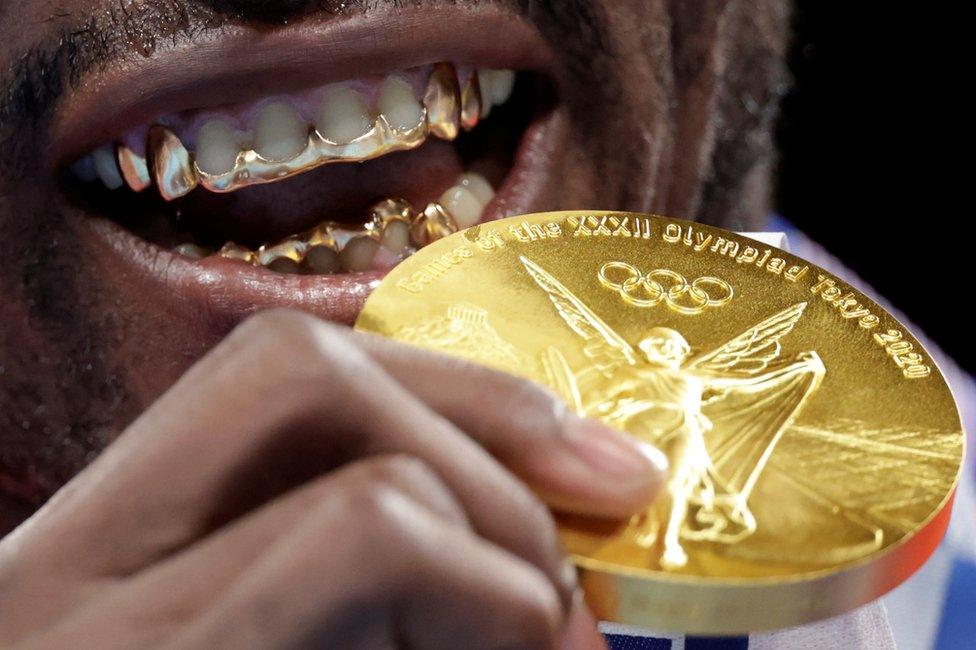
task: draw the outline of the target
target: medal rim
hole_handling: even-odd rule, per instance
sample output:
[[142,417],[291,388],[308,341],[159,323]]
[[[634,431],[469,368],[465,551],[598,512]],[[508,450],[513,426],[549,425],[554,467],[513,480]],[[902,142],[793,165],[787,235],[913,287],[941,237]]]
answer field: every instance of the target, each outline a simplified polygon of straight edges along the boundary
[[[954,475],[946,494],[926,518],[899,539],[860,558],[822,569],[782,575],[752,577],[708,576],[669,573],[663,570],[632,567],[575,553],[570,554],[580,571],[580,577],[593,613],[603,620],[691,634],[739,634],[798,625],[842,614],[877,599],[904,582],[926,563],[940,543],[951,519],[952,507],[968,454],[967,434],[959,412],[958,401],[938,362],[910,328],[859,289],[847,283],[848,289],[873,312],[897,324],[924,355],[934,377],[950,395],[961,443]],[[370,325],[381,301],[388,300],[405,267],[416,268],[463,243],[470,243],[483,228],[496,228],[501,232],[506,226],[524,222],[535,224],[592,216],[650,218],[655,227],[675,224],[750,246],[763,245],[791,264],[801,263],[843,282],[835,273],[782,249],[712,225],[653,214],[611,210],[574,210],[531,213],[479,224],[431,244],[392,270],[369,296],[356,321],[355,329],[385,336]],[[646,606],[636,613],[611,604],[620,600],[622,593],[636,590]],[[657,606],[672,602],[694,603],[694,612],[663,612]],[[816,606],[810,601],[819,594],[820,600],[837,606]],[[842,597],[853,591],[853,598]]]

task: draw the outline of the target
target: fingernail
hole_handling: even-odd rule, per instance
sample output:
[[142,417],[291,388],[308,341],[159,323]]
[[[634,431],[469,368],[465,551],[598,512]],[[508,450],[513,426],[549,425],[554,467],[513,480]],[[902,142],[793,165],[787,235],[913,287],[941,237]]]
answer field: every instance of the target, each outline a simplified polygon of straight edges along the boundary
[[668,463],[666,456],[659,450],[649,444],[641,442],[598,421],[572,416],[567,424],[567,434],[579,457],[590,466],[599,472],[618,476],[638,476],[643,478],[649,475],[662,474],[667,471]]

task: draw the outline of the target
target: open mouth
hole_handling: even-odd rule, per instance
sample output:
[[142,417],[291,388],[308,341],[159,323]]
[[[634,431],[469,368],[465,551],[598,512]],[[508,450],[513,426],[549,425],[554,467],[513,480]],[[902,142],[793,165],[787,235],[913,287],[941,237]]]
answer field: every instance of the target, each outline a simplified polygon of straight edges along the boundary
[[147,241],[193,259],[223,258],[285,274],[326,275],[348,272],[386,271],[422,246],[481,221],[510,170],[523,132],[542,104],[542,86],[533,75],[442,63],[340,82],[213,108],[182,110],[138,126],[86,154],[68,167],[68,180],[78,201]]
[[258,310],[278,306],[296,307],[337,322],[352,322],[372,288],[395,264],[431,242],[477,223],[553,207],[565,188],[555,176],[572,129],[561,102],[559,61],[533,23],[504,9],[486,6],[478,9],[442,8],[436,12],[405,8],[394,14],[377,11],[360,18],[299,21],[265,33],[243,27],[100,71],[74,92],[56,116],[52,128],[51,168],[59,175],[73,221],[87,236],[99,274],[140,300],[152,298],[156,310],[186,311],[217,320],[221,329]]

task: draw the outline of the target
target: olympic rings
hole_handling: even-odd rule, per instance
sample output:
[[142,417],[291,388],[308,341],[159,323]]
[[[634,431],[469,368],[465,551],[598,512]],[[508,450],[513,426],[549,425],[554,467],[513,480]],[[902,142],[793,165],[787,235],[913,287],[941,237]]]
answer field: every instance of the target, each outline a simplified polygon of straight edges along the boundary
[[730,302],[735,294],[730,284],[716,277],[706,276],[700,277],[689,283],[684,276],[674,271],[665,269],[657,269],[645,275],[629,263],[615,261],[604,264],[599,271],[598,278],[602,286],[617,292],[625,302],[639,308],[650,308],[664,302],[672,309],[686,315],[697,315],[712,307],[720,307]]

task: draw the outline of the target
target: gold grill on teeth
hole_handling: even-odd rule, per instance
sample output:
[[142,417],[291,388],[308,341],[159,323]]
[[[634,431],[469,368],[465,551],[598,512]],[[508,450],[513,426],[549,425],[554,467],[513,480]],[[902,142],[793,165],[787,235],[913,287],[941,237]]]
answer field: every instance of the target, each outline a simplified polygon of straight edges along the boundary
[[477,72],[473,70],[468,77],[460,91],[460,122],[462,127],[467,131],[474,129],[481,120],[484,109],[484,101],[480,81]]
[[461,93],[459,87],[457,73],[453,65],[446,63],[439,63],[434,68],[431,74],[423,101],[424,106],[427,112],[427,121],[430,133],[445,140],[452,141],[458,137],[461,124]]
[[343,144],[328,141],[313,128],[309,134],[308,142],[302,153],[288,161],[280,162],[266,160],[253,150],[242,151],[238,156],[234,169],[224,174],[212,175],[202,171],[194,161],[191,172],[198,178],[201,186],[213,192],[226,193],[253,185],[273,182],[289,178],[326,164],[341,162],[363,162],[395,152],[414,149],[425,142],[428,134],[427,116],[426,109],[417,125],[406,129],[394,129],[382,114],[377,117],[373,126],[367,133],[351,142]]
[[199,178],[194,169],[195,165],[192,161],[192,156],[175,133],[163,126],[153,126],[149,131],[147,139],[147,150],[151,152],[149,169],[153,179],[162,197],[168,202],[186,195],[198,186]]
[[125,182],[129,188],[136,192],[140,192],[148,188],[152,183],[152,178],[149,171],[146,159],[135,153],[132,149],[125,145],[118,145],[116,151],[117,158],[120,171]]
[[469,131],[475,128],[490,108],[490,100],[484,96],[478,72],[473,69],[461,84],[456,68],[451,63],[440,63],[433,66],[422,101],[422,117],[414,127],[394,128],[382,113],[376,117],[372,128],[351,142],[341,143],[328,140],[313,127],[309,129],[308,142],[300,154],[286,161],[269,161],[250,148],[238,153],[233,170],[220,174],[210,174],[202,170],[177,135],[166,126],[156,125],[150,128],[147,140],[147,160],[123,145],[116,148],[117,159],[125,182],[132,191],[141,192],[154,183],[163,199],[170,201],[180,198],[199,186],[216,193],[228,193],[250,186],[283,180],[327,164],[336,163],[365,162],[394,152],[414,149],[423,144],[429,135],[450,141],[456,139],[462,130]]
[[406,257],[417,249],[460,230],[458,224],[448,211],[438,203],[432,203],[419,213],[405,199],[391,198],[379,202],[370,209],[368,219],[360,227],[326,221],[305,232],[294,235],[272,245],[263,246],[253,251],[230,241],[215,253],[193,244],[182,244],[173,250],[186,257],[201,258],[212,255],[235,260],[287,274],[328,274],[340,271],[367,271],[373,268],[373,260],[380,249],[384,249],[398,261]]

